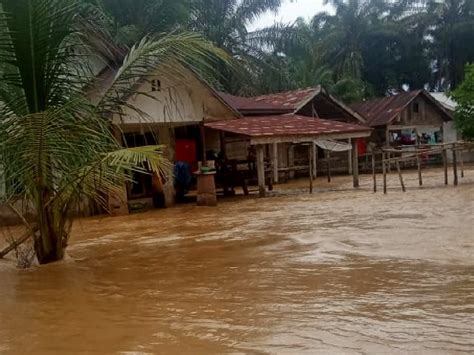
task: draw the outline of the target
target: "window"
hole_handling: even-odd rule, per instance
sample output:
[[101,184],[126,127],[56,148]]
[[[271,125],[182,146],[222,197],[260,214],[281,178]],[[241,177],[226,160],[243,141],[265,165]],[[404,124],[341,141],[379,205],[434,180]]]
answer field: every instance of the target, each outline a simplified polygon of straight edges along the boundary
[[151,90],[152,92],[161,91],[161,81],[156,79],[151,81]]
[[419,113],[419,103],[415,102],[413,105],[413,112],[415,113]]

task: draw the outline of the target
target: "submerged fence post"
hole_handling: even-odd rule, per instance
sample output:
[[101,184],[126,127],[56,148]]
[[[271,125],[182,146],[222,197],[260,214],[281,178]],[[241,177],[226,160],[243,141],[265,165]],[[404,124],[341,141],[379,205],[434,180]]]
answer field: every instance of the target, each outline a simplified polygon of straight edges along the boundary
[[457,145],[453,144],[452,153],[453,151],[453,167],[454,181],[454,185],[457,186],[458,184],[458,180],[457,163],[457,157],[456,146]]
[[396,166],[400,181],[403,193],[404,192],[406,192],[405,186],[404,184],[403,177],[401,173],[399,158],[398,160],[397,158],[396,162]]
[[422,178],[421,163],[420,157],[418,153],[416,153],[416,157],[417,163],[418,172],[419,186],[422,186],[423,184]]
[[448,170],[447,153],[447,148],[445,147],[443,147],[442,155],[443,163],[444,173],[444,177],[445,185],[448,185]]

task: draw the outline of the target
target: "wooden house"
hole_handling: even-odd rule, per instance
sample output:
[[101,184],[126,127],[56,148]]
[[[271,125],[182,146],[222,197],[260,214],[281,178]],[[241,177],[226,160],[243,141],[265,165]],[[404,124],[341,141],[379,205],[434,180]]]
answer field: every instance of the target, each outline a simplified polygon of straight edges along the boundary
[[417,142],[422,143],[436,143],[445,141],[446,137],[445,129],[451,125],[452,119],[452,113],[448,111],[445,107],[425,90],[418,90],[400,93],[396,95],[380,98],[358,103],[350,106],[356,111],[367,119],[367,124],[374,129],[371,139],[378,146],[393,146],[412,145]]
[[[362,115],[353,110],[342,102],[331,95],[321,85],[313,88],[300,89],[291,91],[253,97],[243,97],[220,93],[221,97],[245,117],[278,117],[283,118],[289,115],[295,115],[352,124],[365,126],[366,122]],[[307,175],[308,158],[307,151],[305,147],[289,142],[281,143],[266,147],[266,158],[272,160],[275,168],[274,179],[277,183],[282,178],[292,178],[300,172]],[[330,152],[315,145],[312,164],[314,176],[325,171],[330,166],[332,171],[336,171],[352,173],[352,161],[350,149],[346,152]],[[227,153],[230,158],[237,159],[243,159],[246,154],[249,143],[229,138],[227,145]],[[350,146],[353,138],[344,138],[345,142]],[[362,138],[355,138],[357,143]]]

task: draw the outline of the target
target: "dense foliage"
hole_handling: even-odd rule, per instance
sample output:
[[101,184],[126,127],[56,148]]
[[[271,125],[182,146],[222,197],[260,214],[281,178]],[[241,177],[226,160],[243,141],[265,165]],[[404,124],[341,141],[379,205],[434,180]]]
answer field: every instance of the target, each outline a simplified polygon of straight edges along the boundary
[[466,65],[465,79],[452,94],[458,105],[455,114],[455,123],[465,139],[474,140],[474,64]]
[[219,88],[234,93],[262,93],[323,84],[333,93],[348,101],[355,101],[367,96],[380,95],[405,89],[427,88],[438,91],[453,89],[462,81],[464,65],[474,59],[474,0],[324,0],[332,5],[334,12],[317,14],[308,24],[303,19],[287,25],[277,24],[271,27],[250,32],[246,29],[266,11],[277,11],[282,0],[83,0],[89,3],[98,4],[109,18],[118,39],[127,43],[150,32],[160,32],[183,28],[199,32],[218,46],[231,54],[241,62],[241,73],[230,72],[222,66],[219,78],[213,83]]

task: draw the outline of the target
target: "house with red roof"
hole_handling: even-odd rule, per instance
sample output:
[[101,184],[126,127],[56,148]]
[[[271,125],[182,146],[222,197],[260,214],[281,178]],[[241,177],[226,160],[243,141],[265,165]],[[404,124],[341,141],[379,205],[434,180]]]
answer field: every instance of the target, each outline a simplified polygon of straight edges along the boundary
[[[253,97],[243,97],[220,93],[221,97],[230,105],[242,114],[249,123],[248,127],[255,129],[257,125],[261,126],[263,132],[265,127],[271,127],[275,130],[283,130],[287,127],[297,127],[301,130],[311,131],[314,124],[320,122],[322,130],[331,128],[336,129],[346,124],[349,130],[367,130],[366,120],[363,116],[330,94],[321,86]],[[266,157],[273,160],[274,174],[273,179],[278,182],[282,178],[292,178],[300,173],[307,174],[308,158],[306,148],[293,141],[276,143],[266,151]],[[313,155],[313,172],[314,176],[323,172],[327,173],[328,165],[332,171],[347,172],[352,173],[353,161],[350,148],[353,138],[361,153],[363,153],[365,138],[357,137],[351,133],[348,137],[340,135],[336,138],[340,141],[342,138],[348,147],[347,151],[331,152],[315,145]],[[229,143],[227,151],[229,156],[236,159],[243,159],[252,140],[247,143],[247,147],[240,142],[236,144]],[[295,126],[287,124],[289,120],[294,120]],[[232,125],[229,121],[226,125],[233,129]],[[213,127],[220,126],[225,129],[217,122]]]

